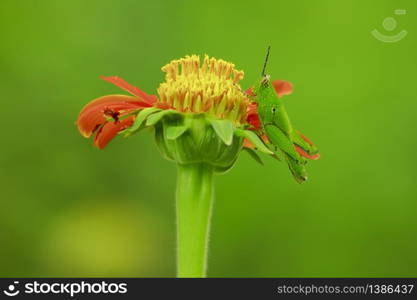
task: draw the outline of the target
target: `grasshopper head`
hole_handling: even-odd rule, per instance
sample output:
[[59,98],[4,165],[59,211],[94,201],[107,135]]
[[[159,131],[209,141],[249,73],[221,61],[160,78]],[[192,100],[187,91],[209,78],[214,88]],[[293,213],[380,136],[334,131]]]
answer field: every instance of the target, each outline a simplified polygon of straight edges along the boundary
[[260,86],[263,87],[265,87],[269,85],[270,81],[270,75],[267,74],[263,76],[260,82]]
[[268,93],[268,87],[271,86],[270,75],[264,75],[255,85],[253,89],[253,95],[255,96],[253,100],[256,102],[263,102],[263,100],[267,97]]

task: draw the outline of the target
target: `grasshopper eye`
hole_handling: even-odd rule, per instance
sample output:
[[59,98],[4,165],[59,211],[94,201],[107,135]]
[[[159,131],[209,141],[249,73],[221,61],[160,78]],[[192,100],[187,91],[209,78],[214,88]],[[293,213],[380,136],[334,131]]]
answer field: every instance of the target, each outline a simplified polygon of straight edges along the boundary
[[272,107],[272,113],[275,113],[276,109],[275,107]]

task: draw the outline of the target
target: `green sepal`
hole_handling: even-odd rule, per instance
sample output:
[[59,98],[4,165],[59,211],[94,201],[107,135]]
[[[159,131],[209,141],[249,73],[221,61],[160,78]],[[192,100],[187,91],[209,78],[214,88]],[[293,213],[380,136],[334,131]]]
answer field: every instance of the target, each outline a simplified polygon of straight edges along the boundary
[[247,148],[243,148],[243,150],[244,150],[258,163],[262,165],[264,165],[263,161],[262,160],[258,154],[253,149]]
[[218,136],[224,143],[225,145],[230,146],[232,143],[234,130],[232,122],[229,120],[217,120],[209,119],[209,121],[214,130]]
[[157,112],[161,110],[161,109],[154,107],[150,107],[148,108],[142,109],[137,115],[134,122],[132,126],[121,132],[123,134],[125,134],[125,136],[128,136],[133,134],[140,129],[143,123],[146,119],[148,117],[152,114]]
[[258,150],[269,155],[273,155],[274,154],[264,143],[253,131],[248,130],[236,129],[235,132],[236,135],[242,137],[247,138],[250,142],[254,143],[253,144],[256,148],[256,150]]
[[166,128],[166,135],[167,139],[172,140],[174,140],[181,136],[181,135],[187,131],[188,127],[186,126],[171,126]]
[[218,135],[209,121],[205,114],[177,114],[175,115],[167,115],[154,125],[149,128],[155,128],[155,136],[159,150],[163,153],[166,158],[179,164],[191,164],[202,163],[207,164],[213,167],[216,173],[223,173],[231,169],[236,161],[243,145],[243,137],[233,136],[232,144],[228,146]]
[[146,122],[146,126],[152,126],[159,122],[165,115],[172,114],[179,114],[175,111],[171,110],[162,110],[164,111],[160,111],[153,114],[148,117]]

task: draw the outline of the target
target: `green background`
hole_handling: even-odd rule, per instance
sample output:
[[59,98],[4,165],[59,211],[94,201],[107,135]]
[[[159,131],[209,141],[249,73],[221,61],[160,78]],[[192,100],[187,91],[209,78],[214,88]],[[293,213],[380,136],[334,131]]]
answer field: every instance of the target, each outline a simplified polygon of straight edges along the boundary
[[[265,167],[257,165],[245,152],[231,171],[216,178],[216,194],[209,259],[209,276],[236,277],[361,276],[417,276],[417,183],[416,179],[417,117],[416,1],[211,1],[14,1],[2,1],[0,5],[0,86],[1,90],[0,205],[0,276],[175,276],[175,229],[174,198],[176,167],[160,156],[150,134],[144,133],[128,139],[117,138],[102,152],[80,136],[74,123],[82,106],[97,97],[122,91],[99,79],[98,75],[118,75],[152,94],[164,77],[159,68],[173,59],[189,54],[207,54],[233,62],[245,71],[244,88],[258,81],[267,45],[273,46],[268,71],[274,79],[286,79],[294,83],[294,94],[285,98],[293,123],[319,146],[323,158],[309,165],[310,180],[301,186],[293,180],[286,165],[265,157]],[[398,43],[384,43],[371,36],[373,28],[389,36],[404,30],[409,34]],[[384,30],[381,21],[390,16],[397,20],[398,26],[391,32]],[[407,15],[394,15],[394,9],[407,9]]]

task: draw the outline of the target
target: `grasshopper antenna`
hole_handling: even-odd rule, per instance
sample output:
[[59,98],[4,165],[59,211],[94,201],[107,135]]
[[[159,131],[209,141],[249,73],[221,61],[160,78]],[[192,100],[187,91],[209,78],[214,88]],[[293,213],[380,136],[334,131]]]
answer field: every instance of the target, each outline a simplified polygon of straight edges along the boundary
[[267,51],[266,57],[264,63],[261,75],[263,77],[265,77],[265,72],[267,64],[269,58],[270,50],[271,46],[268,46]]

